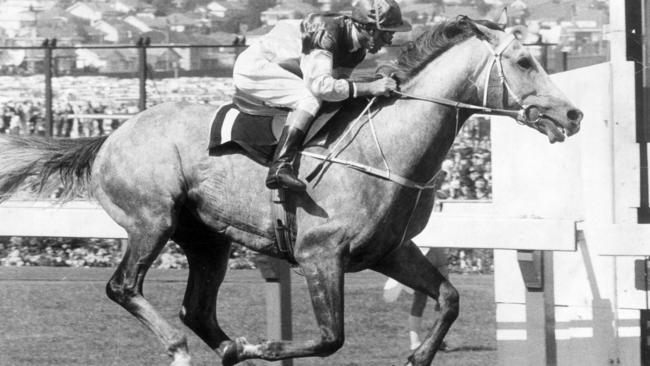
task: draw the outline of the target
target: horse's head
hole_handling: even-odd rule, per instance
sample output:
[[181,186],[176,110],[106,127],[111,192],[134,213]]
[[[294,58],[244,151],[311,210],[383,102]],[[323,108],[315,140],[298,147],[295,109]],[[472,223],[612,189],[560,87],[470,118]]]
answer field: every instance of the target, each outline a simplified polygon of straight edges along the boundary
[[[500,25],[491,21],[473,20],[462,15],[455,19],[438,22],[412,42],[406,44],[396,63],[381,66],[378,72],[393,75],[405,89],[400,94],[404,97],[426,100],[476,112],[511,116],[521,123],[533,128],[548,136],[550,142],[563,141],[566,137],[578,132],[583,113],[573,105],[553,83],[541,66],[512,34],[503,31]],[[452,89],[441,93],[445,79],[452,81]],[[436,94],[451,96],[454,100],[430,97]],[[477,103],[483,101],[483,106],[462,103]],[[455,81],[466,85],[453,84]]]
[[482,94],[480,97],[486,107],[502,109],[516,109],[520,111],[515,117],[519,122],[535,129],[548,136],[550,142],[564,141],[566,137],[578,133],[583,115],[554,84],[548,75],[539,63],[513,34],[496,29],[488,23],[477,22],[476,26],[479,32],[478,38],[483,42],[486,55],[485,64],[478,87]]

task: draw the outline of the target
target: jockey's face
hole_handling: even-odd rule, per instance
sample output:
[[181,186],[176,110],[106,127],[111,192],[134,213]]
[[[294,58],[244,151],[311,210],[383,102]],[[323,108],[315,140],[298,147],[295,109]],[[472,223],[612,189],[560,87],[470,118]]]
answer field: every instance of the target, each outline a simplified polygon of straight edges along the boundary
[[368,29],[367,29],[360,32],[360,37],[359,41],[361,45],[371,53],[373,54],[378,52],[384,45],[391,45],[394,33],[395,32],[380,30],[373,27]]

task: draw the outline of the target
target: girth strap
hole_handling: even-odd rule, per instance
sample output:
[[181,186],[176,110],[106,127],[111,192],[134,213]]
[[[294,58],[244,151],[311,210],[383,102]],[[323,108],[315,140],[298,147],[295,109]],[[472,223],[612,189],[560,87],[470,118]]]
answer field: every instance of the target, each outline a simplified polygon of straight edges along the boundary
[[410,179],[393,173],[387,169],[380,169],[354,162],[307,151],[302,151],[301,154],[307,156],[320,160],[340,164],[352,169],[357,170],[370,175],[394,182],[403,186],[420,190],[436,188],[432,183],[423,184],[416,182]]

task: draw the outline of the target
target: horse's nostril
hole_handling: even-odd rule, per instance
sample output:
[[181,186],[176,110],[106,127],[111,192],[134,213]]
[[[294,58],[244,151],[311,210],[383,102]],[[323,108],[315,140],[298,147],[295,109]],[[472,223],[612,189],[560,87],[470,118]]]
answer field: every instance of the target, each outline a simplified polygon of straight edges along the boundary
[[582,119],[583,115],[583,114],[580,110],[574,109],[567,111],[567,118],[572,121],[577,122],[578,122]]

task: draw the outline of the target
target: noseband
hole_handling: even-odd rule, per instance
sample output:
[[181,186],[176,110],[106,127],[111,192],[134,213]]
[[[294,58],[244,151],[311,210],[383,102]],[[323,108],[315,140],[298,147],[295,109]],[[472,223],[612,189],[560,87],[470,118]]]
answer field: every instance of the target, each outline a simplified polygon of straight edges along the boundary
[[485,81],[483,101],[483,107],[487,107],[487,101],[491,72],[492,68],[496,65],[498,74],[497,76],[502,86],[503,92],[503,101],[502,103],[505,108],[508,104],[508,94],[521,108],[516,111],[517,115],[513,117],[517,122],[534,126],[539,122],[543,115],[539,106],[533,105],[525,105],[522,99],[514,91],[507,79],[503,70],[502,61],[502,54],[512,43],[516,39],[514,35],[510,35],[495,49],[488,41],[482,40],[492,55]]
[[[502,55],[511,45],[516,38],[511,34],[495,49],[488,41],[482,40],[492,55],[491,59],[488,63],[484,86],[483,101],[483,106],[464,103],[442,98],[431,98],[413,95],[399,91],[393,92],[404,98],[426,101],[449,106],[456,108],[456,123],[458,127],[459,110],[464,109],[471,110],[490,115],[498,115],[511,117],[519,123],[528,125],[535,128],[544,115],[541,111],[540,107],[536,105],[525,105],[522,99],[514,92],[507,79],[504,73],[502,63]],[[508,95],[519,105],[520,109],[503,109],[491,108],[487,106],[488,92],[492,71],[496,64],[497,76],[502,86],[504,98],[503,105],[507,106],[507,101]]]

